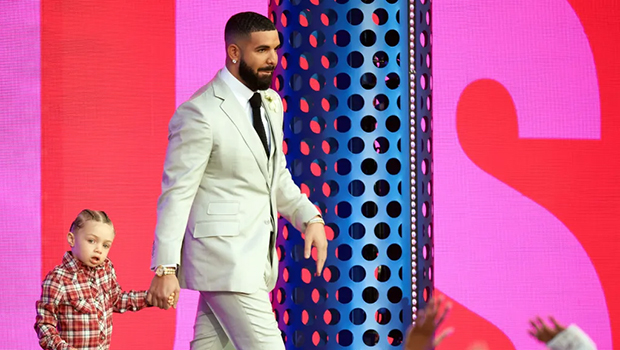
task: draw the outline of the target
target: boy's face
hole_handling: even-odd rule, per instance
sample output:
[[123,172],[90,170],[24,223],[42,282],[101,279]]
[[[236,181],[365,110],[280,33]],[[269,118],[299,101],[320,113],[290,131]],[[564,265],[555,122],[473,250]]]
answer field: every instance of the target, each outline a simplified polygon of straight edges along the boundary
[[75,233],[69,232],[67,237],[69,244],[72,248],[71,250],[74,256],[88,266],[93,267],[101,265],[106,259],[112,244],[115,235],[114,230],[112,225],[90,220],[84,223],[83,227],[77,230]]

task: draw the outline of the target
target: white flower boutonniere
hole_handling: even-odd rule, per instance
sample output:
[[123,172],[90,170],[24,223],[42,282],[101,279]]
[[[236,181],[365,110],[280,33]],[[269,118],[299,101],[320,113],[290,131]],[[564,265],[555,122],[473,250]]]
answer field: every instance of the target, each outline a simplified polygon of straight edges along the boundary
[[268,106],[268,107],[270,111],[275,113],[276,111],[276,103],[273,97],[269,95],[266,94],[265,97],[266,102],[267,100]]

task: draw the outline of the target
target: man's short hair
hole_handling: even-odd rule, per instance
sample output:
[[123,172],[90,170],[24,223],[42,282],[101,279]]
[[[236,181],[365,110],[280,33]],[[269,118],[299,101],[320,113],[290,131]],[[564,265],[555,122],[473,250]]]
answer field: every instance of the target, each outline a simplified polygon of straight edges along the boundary
[[276,30],[275,26],[268,18],[260,14],[253,12],[243,12],[233,15],[227,22],[225,28],[225,39],[227,46],[240,37],[249,37],[254,32],[269,31]]

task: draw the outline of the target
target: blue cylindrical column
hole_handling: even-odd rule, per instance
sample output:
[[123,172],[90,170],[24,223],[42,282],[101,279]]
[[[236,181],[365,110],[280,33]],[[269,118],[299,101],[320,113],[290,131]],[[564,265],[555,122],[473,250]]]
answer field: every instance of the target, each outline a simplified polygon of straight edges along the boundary
[[417,260],[417,225],[433,216],[422,216],[415,210],[421,197],[416,195],[421,182],[415,182],[416,170],[410,171],[417,163],[416,139],[424,139],[416,133],[415,99],[417,92],[415,85],[410,86],[409,44],[410,10],[408,2],[392,0],[271,0],[269,15],[279,31],[282,44],[281,61],[275,73],[274,87],[282,96],[285,108],[284,123],[285,145],[288,163],[295,181],[324,214],[330,241],[327,266],[322,277],[315,277],[315,261],[303,259],[303,237],[289,224],[282,224],[277,244],[280,260],[280,279],[273,295],[273,304],[288,349],[322,348],[327,349],[399,348],[412,319],[413,292],[412,279],[422,265]]

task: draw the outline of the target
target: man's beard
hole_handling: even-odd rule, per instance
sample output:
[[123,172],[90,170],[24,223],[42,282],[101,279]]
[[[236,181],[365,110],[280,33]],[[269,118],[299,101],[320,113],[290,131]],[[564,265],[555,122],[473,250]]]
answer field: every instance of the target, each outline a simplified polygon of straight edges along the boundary
[[262,90],[266,90],[271,86],[273,74],[268,75],[263,77],[259,76],[259,72],[263,71],[266,72],[272,72],[275,67],[271,66],[263,68],[258,69],[258,72],[255,73],[246,63],[243,59],[240,59],[239,74],[241,78],[245,83],[249,89],[253,91]]

